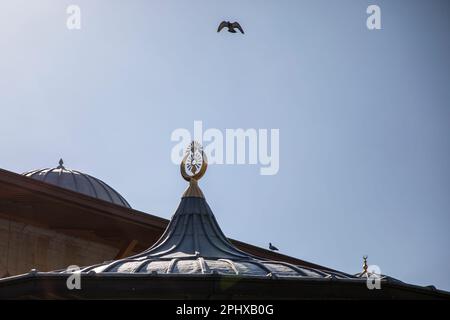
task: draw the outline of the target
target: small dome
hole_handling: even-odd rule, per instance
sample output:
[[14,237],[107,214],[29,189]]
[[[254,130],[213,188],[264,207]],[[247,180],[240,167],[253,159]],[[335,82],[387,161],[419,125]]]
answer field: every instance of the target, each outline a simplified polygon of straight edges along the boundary
[[59,187],[74,191],[124,207],[131,208],[127,201],[116,191],[111,187],[102,181],[87,174],[75,170],[65,169],[62,158],[59,162],[59,166],[55,168],[48,168],[30,171],[22,174],[23,175],[30,178],[55,185]]

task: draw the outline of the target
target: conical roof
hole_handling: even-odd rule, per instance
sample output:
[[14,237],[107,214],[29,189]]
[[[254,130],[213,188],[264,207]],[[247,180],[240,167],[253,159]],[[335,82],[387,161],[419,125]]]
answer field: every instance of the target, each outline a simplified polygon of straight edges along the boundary
[[197,179],[206,172],[206,158],[201,151],[202,165],[193,170],[193,175],[186,174],[186,157],[182,164],[182,176],[189,181],[189,186],[182,196],[181,202],[162,236],[153,246],[139,254],[123,259],[89,267],[83,269],[82,272],[109,273],[136,273],[181,274],[218,274],[247,276],[300,277],[331,277],[352,278],[352,276],[343,273],[319,270],[277,261],[268,261],[239,250],[230,243],[222,231],[213,213],[197,183]]
[[163,235],[152,247],[141,254],[152,257],[169,258],[203,256],[228,259],[244,258],[248,258],[249,255],[234,247],[225,236],[219,226],[210,207],[204,198],[194,197],[183,197],[173,217]]

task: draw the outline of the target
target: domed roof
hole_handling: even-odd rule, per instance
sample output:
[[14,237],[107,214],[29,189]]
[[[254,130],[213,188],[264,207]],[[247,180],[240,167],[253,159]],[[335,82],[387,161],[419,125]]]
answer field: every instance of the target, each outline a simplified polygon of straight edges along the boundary
[[191,185],[183,197],[177,210],[163,235],[152,247],[141,253],[128,258],[104,263],[82,269],[81,272],[108,273],[148,274],[205,274],[214,274],[256,277],[282,277],[339,278],[352,278],[352,276],[343,273],[319,270],[278,261],[267,261],[251,255],[238,249],[231,244],[222,232],[209,206],[204,198],[192,195],[192,189],[197,187]]
[[59,164],[56,168],[48,168],[35,170],[24,173],[21,175],[37,180],[48,183],[93,197],[99,199],[118,205],[129,208],[132,208],[125,199],[116,191],[111,187],[99,179],[78,171],[65,168],[62,158],[60,159]]
[[[237,248],[228,240],[222,231],[197,182],[196,178],[203,175],[206,168],[206,161],[200,167],[199,163],[187,166],[193,171],[194,176],[187,176],[183,162],[181,170],[184,179],[189,180],[189,186],[184,193],[177,209],[165,231],[158,241],[151,247],[143,252],[127,258],[83,268],[80,272],[87,273],[101,273],[140,274],[203,275],[214,274],[249,277],[330,278],[354,278],[353,276],[339,272],[319,270],[277,261],[268,261],[252,255]],[[197,159],[193,155],[190,159]]]

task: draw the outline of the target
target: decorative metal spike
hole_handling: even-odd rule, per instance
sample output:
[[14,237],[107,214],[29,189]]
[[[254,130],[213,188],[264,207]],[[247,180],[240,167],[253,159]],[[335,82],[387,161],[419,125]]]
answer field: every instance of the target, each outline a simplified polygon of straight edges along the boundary
[[363,273],[367,273],[368,267],[367,260],[368,256],[366,255],[364,256],[363,257]]
[[64,162],[62,158],[59,160],[59,166],[56,168],[60,169],[64,169]]

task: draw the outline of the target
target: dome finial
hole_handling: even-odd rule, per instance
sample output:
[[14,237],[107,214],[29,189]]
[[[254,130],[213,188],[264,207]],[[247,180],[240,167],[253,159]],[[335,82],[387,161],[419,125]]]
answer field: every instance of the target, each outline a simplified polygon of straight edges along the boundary
[[207,167],[207,158],[202,146],[196,141],[192,141],[187,148],[185,155],[182,161],[180,166],[181,172],[182,177],[187,181],[191,181],[193,179],[198,181],[202,178],[206,171]]
[[202,146],[196,141],[192,141],[189,145],[187,149],[184,157],[181,163],[180,168],[181,174],[184,179],[189,182],[189,188],[184,192],[183,197],[192,197],[205,198],[201,190],[198,185],[197,181],[202,178],[206,171],[207,167],[207,159],[206,155],[203,150]]
[[368,256],[366,255],[364,255],[363,258],[363,273],[367,273],[368,267],[367,260]]
[[64,162],[62,158],[60,158],[59,162],[59,166],[56,168],[61,169],[65,169],[64,164]]

